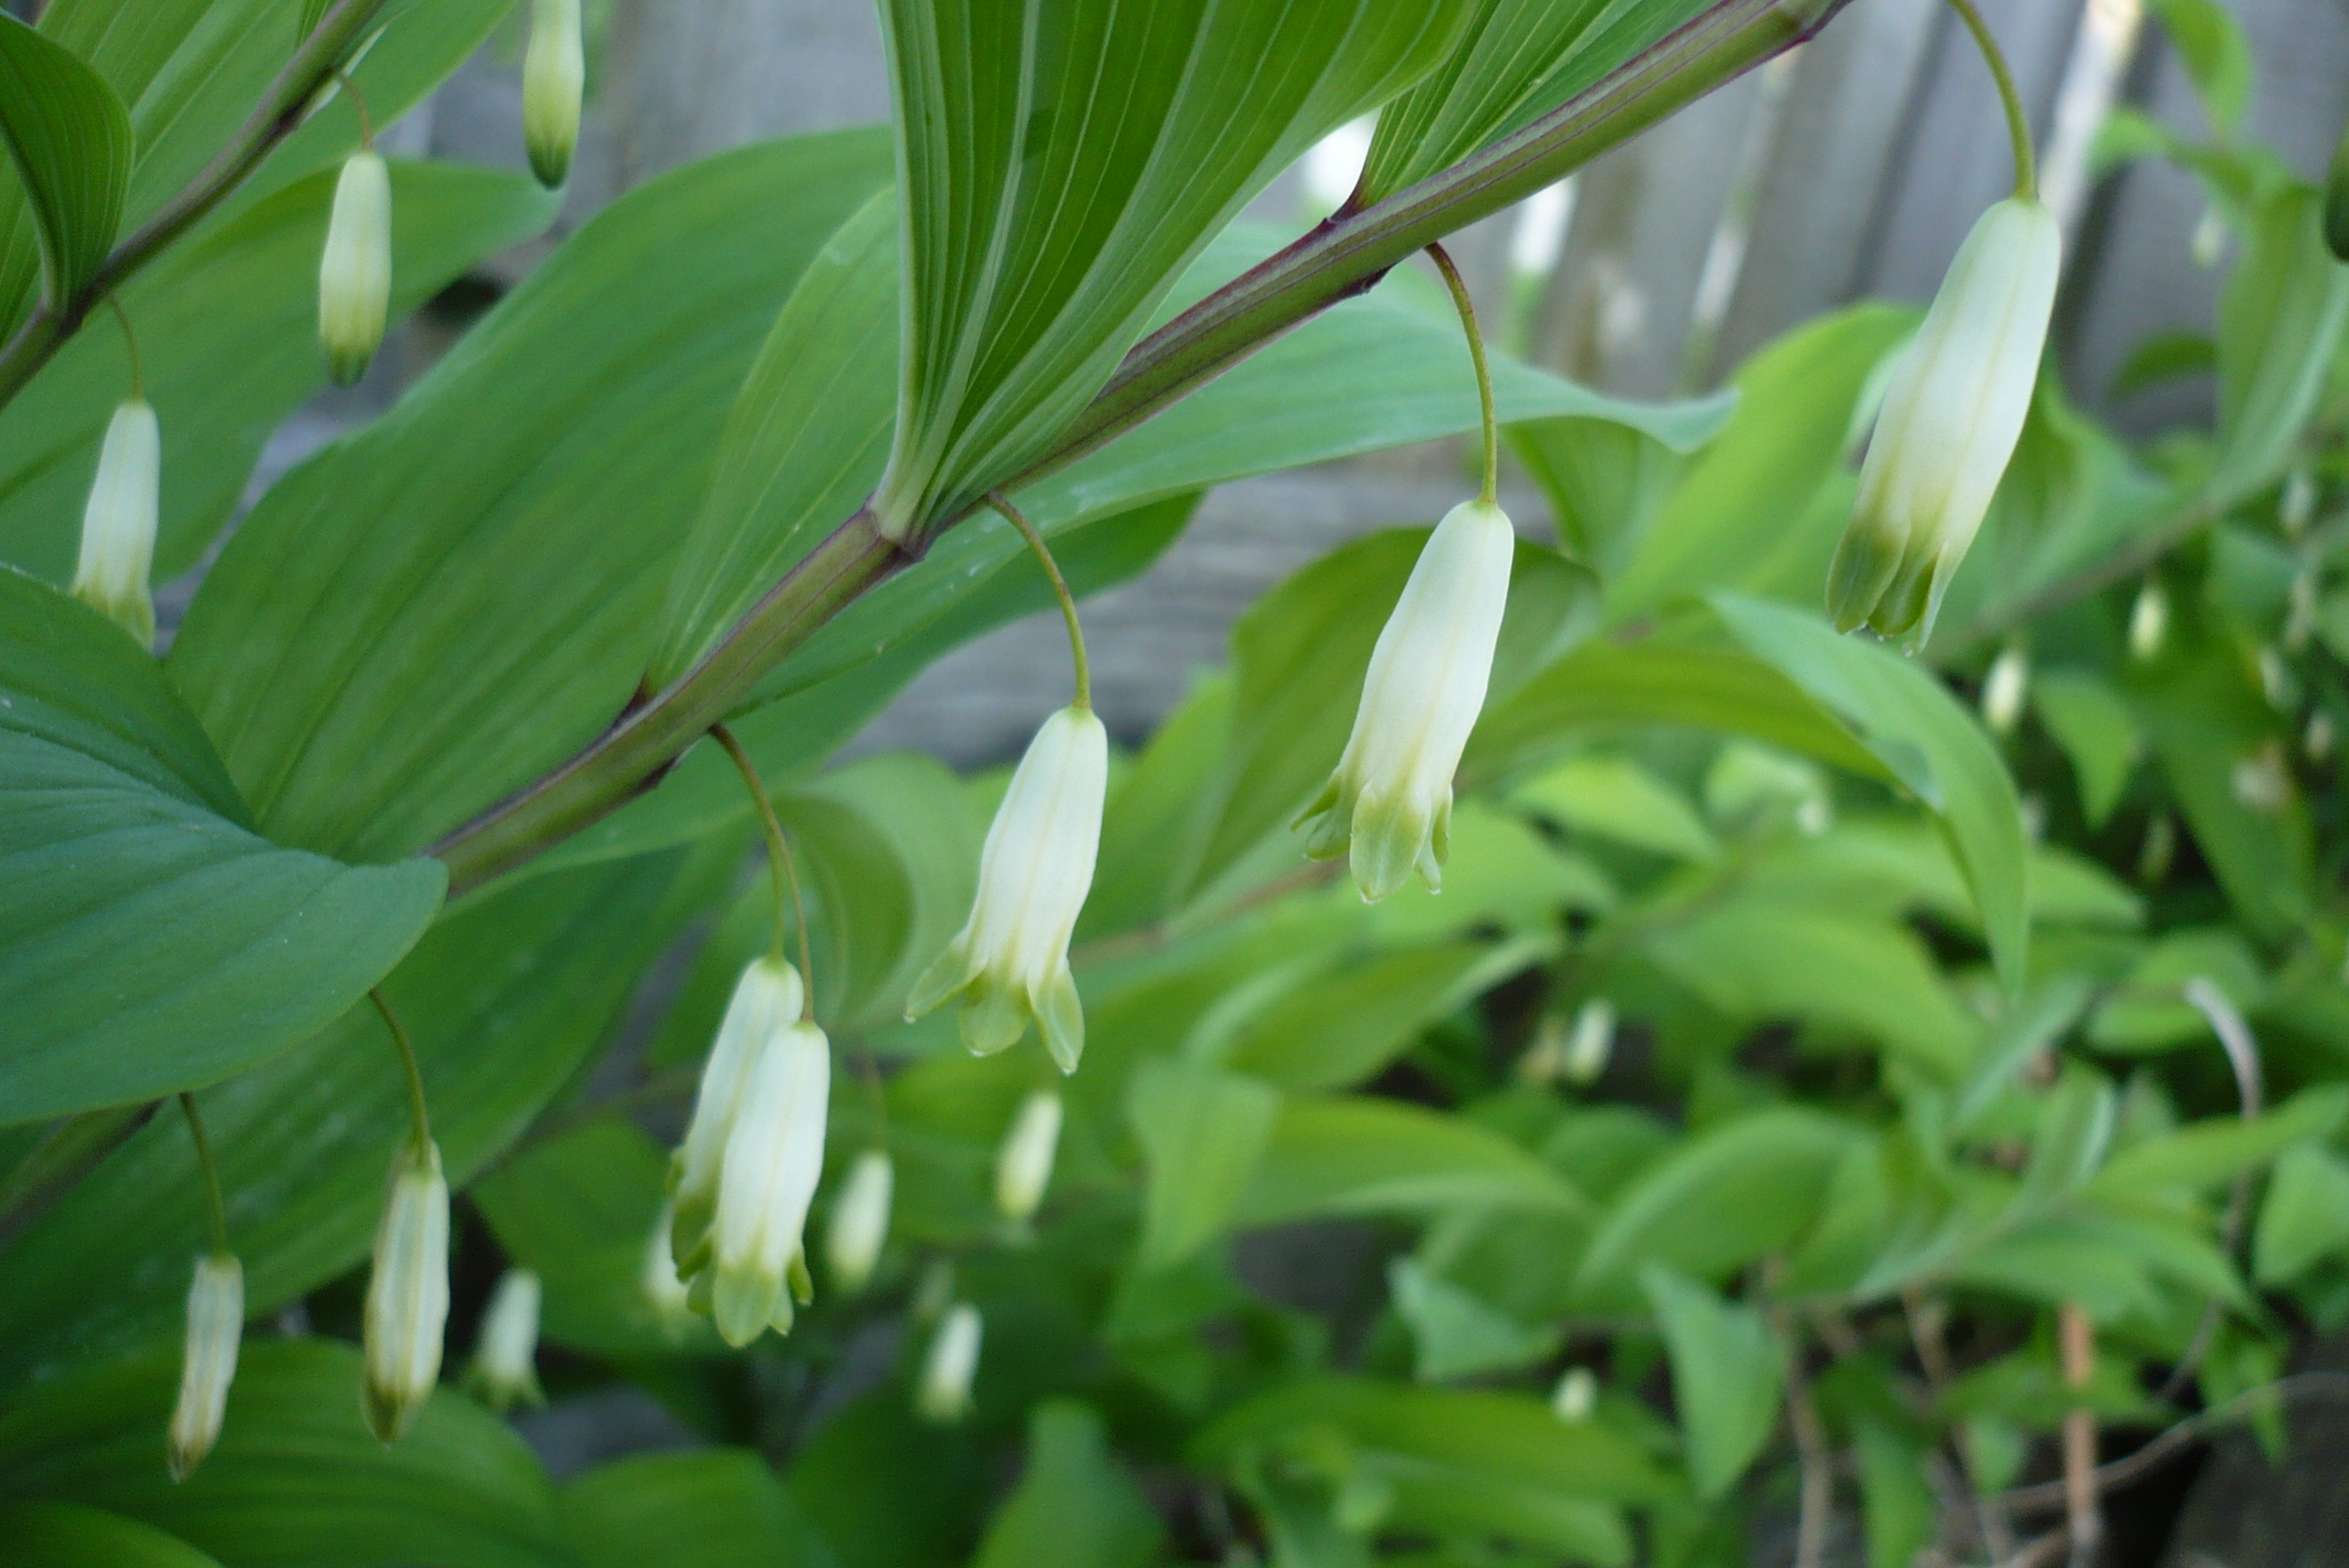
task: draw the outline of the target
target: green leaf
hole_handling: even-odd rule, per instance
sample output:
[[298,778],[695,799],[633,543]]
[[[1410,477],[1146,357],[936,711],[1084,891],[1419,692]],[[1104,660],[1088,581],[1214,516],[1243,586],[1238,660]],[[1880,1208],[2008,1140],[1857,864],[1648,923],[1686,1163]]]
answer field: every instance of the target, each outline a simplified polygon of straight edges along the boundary
[[1995,749],[1971,716],[1930,675],[1878,645],[1837,635],[1819,618],[1732,594],[1715,593],[1712,607],[1752,654],[1768,660],[1855,729],[1860,740],[1940,821],[1973,896],[1994,964],[2010,988],[2020,984],[2026,958],[2029,923],[2028,847],[2015,789]]
[[359,1418],[360,1353],[346,1343],[253,1336],[243,1347],[220,1442],[190,1480],[175,1484],[165,1472],[157,1445],[180,1376],[176,1353],[79,1371],[45,1384],[0,1418],[0,1495],[78,1501],[150,1523],[242,1568],[393,1568],[423,1561],[453,1568],[569,1568],[571,1561],[557,1533],[552,1489],[528,1448],[502,1422],[455,1392],[436,1393],[398,1445],[379,1444]]
[[2189,927],[2168,931],[2139,955],[2121,985],[2100,1002],[2088,1027],[2089,1041],[2102,1050],[2147,1054],[2215,1040],[2209,1020],[2181,995],[2184,985],[2199,977],[2216,986],[2240,1012],[2255,1009],[2266,1000],[2269,984],[2258,960],[2240,933],[2230,927]]
[[1776,582],[1801,583],[1804,609],[1817,609],[1826,563],[1844,528],[1840,509],[1816,510],[1812,500],[1841,468],[1856,406],[1876,366],[1899,345],[1915,324],[1912,310],[1864,304],[1806,325],[1763,349],[1737,374],[1737,410],[1662,506],[1609,592],[1608,618],[1617,624],[1654,612],[1673,599],[1725,588],[1761,593]]
[[2091,1207],[2050,1214],[1992,1234],[1992,1239],[1965,1254],[1947,1272],[1950,1283],[2004,1292],[2049,1307],[2075,1301],[2100,1323],[2136,1314],[2160,1314],[2167,1299],[2172,1312],[2215,1300],[2246,1315],[2257,1309],[2226,1254],[2203,1235],[2169,1216],[2139,1215]]
[[0,1504],[0,1538],[11,1542],[12,1561],[21,1568],[220,1568],[217,1560],[158,1530],[110,1513],[67,1501]]
[[1928,1480],[1928,1453],[1898,1429],[1887,1422],[1864,1417],[1853,1421],[1853,1439],[1862,1495],[1863,1522],[1869,1568],[1910,1568],[1918,1555],[1933,1541],[1938,1527],[1940,1501]]
[[[0,135],[29,200],[39,240],[45,302],[60,310],[97,275],[113,243],[122,215],[132,167],[133,138],[129,111],[104,77],[63,46],[5,14],[0,14]],[[12,314],[0,316],[0,337],[15,326]]]
[[[431,929],[384,986],[415,1044],[448,1176],[459,1187],[523,1131],[604,1040],[646,964],[740,867],[736,841],[703,863],[675,855],[543,878],[469,903]],[[341,1274],[367,1254],[391,1153],[408,1129],[404,1087],[381,1020],[362,1005],[301,1046],[199,1097],[216,1154],[233,1242],[243,1265],[248,1310],[264,1315]],[[206,1227],[203,1185],[184,1123],[157,1116],[0,1253],[0,1388],[69,1359],[178,1341],[190,1259]]]
[[2056,1202],[2082,1189],[2094,1178],[2111,1143],[2117,1112],[2112,1086],[2099,1074],[2075,1065],[2069,1068],[2041,1106],[2018,1202],[2041,1204]]
[[1628,757],[1613,754],[1588,754],[1571,758],[1521,785],[1511,793],[1511,803],[1531,810],[1573,830],[1677,859],[1709,861],[1719,853],[1719,844],[1688,799]]
[[1089,1406],[1058,1399],[1037,1406],[1030,1418],[1028,1463],[1018,1485],[991,1522],[972,1568],[1141,1568],[1162,1553],[1164,1530],[1149,1501],[1110,1449],[1100,1417]]
[[1767,1108],[1701,1132],[1651,1165],[1607,1208],[1578,1269],[1578,1289],[1598,1308],[1620,1311],[1639,1303],[1640,1272],[1652,1263],[1702,1280],[1713,1281],[1790,1243],[1808,1229],[1817,1215],[1835,1170],[1856,1136],[1850,1128],[1817,1113],[1792,1108]]
[[1711,1500],[1723,1496],[1752,1465],[1776,1428],[1783,1379],[1782,1352],[1761,1315],[1753,1308],[1724,1301],[1708,1287],[1659,1264],[1641,1270],[1641,1284],[1661,1324],[1672,1371],[1672,1382],[1691,1475],[1700,1497]]
[[822,241],[886,179],[887,150],[877,135],[849,132],[769,144],[694,164],[629,193],[573,237],[374,427],[286,476],[239,529],[195,600],[171,655],[172,669],[271,835],[307,847],[370,856],[410,853],[558,761],[605,728],[640,680],[668,563],[704,485],[728,409],[774,314]]
[[2050,670],[2034,677],[2031,697],[2035,710],[2073,765],[2083,814],[2091,829],[2100,829],[2110,818],[2146,746],[2129,706],[2112,686],[2095,675],[2071,670]]
[[2277,1160],[2270,1185],[2261,1204],[2253,1245],[2254,1274],[2260,1285],[2271,1289],[2291,1283],[2317,1263],[2349,1247],[2349,1162],[2323,1144],[2313,1141],[2293,1146]]
[[1363,202],[1378,201],[1459,161],[1556,108],[1702,12],[1707,0],[1657,0],[1630,6],[1603,0],[1475,0],[1465,32],[1435,71],[1381,111],[1358,193]]
[[668,1568],[832,1568],[833,1557],[780,1480],[755,1451],[715,1448],[682,1453],[643,1454],[598,1466],[564,1486],[556,1501],[564,1539],[582,1568],[640,1568],[654,1563]]
[[1542,944],[1460,942],[1407,947],[1364,956],[1311,976],[1271,997],[1261,1009],[1236,1021],[1211,1048],[1222,1064],[1292,1091],[1340,1088],[1370,1078],[1404,1049],[1426,1025],[1540,959]]
[[2214,0],[2152,0],[2149,8],[2160,21],[2195,87],[2213,130],[2224,140],[2239,130],[2251,100],[2254,74],[2251,47],[2240,23],[2227,7]]
[[[139,334],[146,394],[161,424],[163,481],[153,578],[163,583],[192,565],[236,509],[268,436],[326,380],[316,336],[318,252],[336,175],[327,170],[296,182],[172,248],[120,291]],[[57,583],[74,570],[81,511],[106,426],[129,385],[123,342],[109,322],[94,321],[67,342],[40,376],[0,414],[0,557]],[[393,162],[394,315],[418,308],[484,256],[538,233],[554,215],[556,200],[527,177],[450,164]]]
[[1539,485],[1557,521],[1561,550],[1609,581],[1618,575],[1693,461],[1692,453],[1715,437],[1736,405],[1733,390],[1700,405],[1707,417],[1676,445],[1606,419],[1573,417],[1515,423],[1506,431],[1513,451]]
[[102,615],[18,573],[0,568],[0,879],[12,892],[0,933],[9,962],[0,978],[0,1014],[12,1021],[0,1060],[0,1121],[16,1122],[138,1100],[210,1082],[265,1060],[332,1021],[397,963],[438,910],[446,878],[436,863],[355,868],[258,839],[217,759],[159,667]]
[[797,1451],[785,1478],[786,1488],[833,1551],[841,1568],[962,1568],[1000,1480],[982,1451],[959,1430],[919,1420],[902,1386],[878,1388],[824,1422]]
[[1147,1173],[1138,1265],[1152,1269],[1180,1262],[1221,1232],[1252,1179],[1282,1111],[1280,1094],[1267,1083],[1202,1062],[1185,1058],[1152,1057],[1143,1062],[1132,1077],[1126,1111],[1143,1150]]
[[2329,1137],[2349,1119],[2349,1085],[2323,1084],[2306,1088],[2278,1108],[2248,1120],[2213,1118],[2130,1147],[2116,1154],[2090,1185],[2090,1191],[2117,1199],[2166,1188],[2201,1191],[2212,1190],[2308,1140]]
[[1102,385],[1185,268],[1258,189],[1323,135],[1391,95],[1439,61],[1464,18],[1464,0],[1328,0],[1226,5],[1185,0],[1139,9],[1098,0],[1047,7],[942,0],[891,0],[882,8],[898,109],[906,275],[900,421],[876,510],[885,530],[922,532],[952,521],[1040,456]]
[[2253,215],[2246,246],[2220,299],[2219,326],[2220,404],[2217,463],[2205,486],[2205,504],[2215,511],[2246,499],[2282,478],[2318,404],[2349,310],[2349,273],[2332,257],[2322,238],[2322,193],[2311,187],[2290,183],[2274,193]]
[[1257,1227],[1336,1215],[1424,1212],[1467,1205],[1582,1212],[1586,1200],[1546,1165],[1495,1134],[1458,1119],[1400,1102],[1367,1097],[1288,1099],[1232,1218],[1237,1227]]
[[1520,1369],[1552,1354],[1560,1337],[1555,1330],[1525,1326],[1468,1290],[1408,1257],[1398,1257],[1389,1264],[1389,1281],[1395,1311],[1410,1327],[1416,1353],[1415,1372],[1420,1380],[1431,1382]]

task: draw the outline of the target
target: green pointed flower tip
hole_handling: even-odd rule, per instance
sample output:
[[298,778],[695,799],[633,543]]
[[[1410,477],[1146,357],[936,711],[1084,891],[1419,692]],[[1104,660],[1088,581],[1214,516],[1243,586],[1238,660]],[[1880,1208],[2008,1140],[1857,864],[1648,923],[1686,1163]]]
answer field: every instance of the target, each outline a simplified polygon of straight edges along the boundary
[[1107,777],[1107,733],[1090,707],[1070,707],[1045,721],[1017,768],[982,848],[977,895],[967,925],[910,990],[905,1017],[915,1020],[957,995],[963,999],[960,1031],[971,1051],[983,1056],[1007,1049],[1035,1022],[1053,1059],[1064,1073],[1074,1072],[1081,1056],[1084,1026],[1081,1001],[1067,958],[1068,944],[1090,889],[1096,862]]
[[383,338],[388,319],[392,269],[391,190],[388,169],[381,156],[364,149],[347,159],[337,181],[321,260],[319,292],[319,336],[332,377],[337,386],[354,386],[365,373]]
[[364,1318],[365,1376],[361,1406],[369,1429],[387,1445],[398,1439],[412,1422],[438,1382],[448,1305],[449,1195],[436,1145],[407,1141],[394,1158],[387,1202],[376,1241]]
[[534,1367],[543,1292],[541,1279],[533,1270],[511,1269],[499,1281],[483,1317],[474,1358],[466,1374],[466,1387],[487,1405],[502,1414],[518,1403],[534,1407],[546,1403]]
[[761,1052],[725,1147],[709,1233],[681,1271],[688,1276],[689,1301],[707,1277],[709,1306],[720,1336],[738,1348],[748,1345],[768,1327],[788,1334],[794,1319],[792,1296],[812,1300],[812,1286],[803,1257],[804,1224],[822,1172],[830,1088],[830,1047],[824,1033],[811,1023],[795,1022],[781,1031]]
[[533,0],[530,36],[523,69],[523,113],[525,141],[533,171],[543,187],[555,190],[566,182],[579,138],[585,80],[585,56],[580,0]]
[[243,1321],[243,1290],[240,1259],[228,1253],[214,1253],[197,1261],[187,1298],[182,1378],[168,1431],[168,1470],[173,1481],[185,1481],[213,1446],[222,1428],[226,1400],[237,1363]]
[[1834,624],[1846,632],[1865,624],[1887,637],[1905,637],[1912,650],[1926,643],[1950,581],[1965,556],[2013,455],[2032,401],[2060,273],[2062,239],[2054,218],[2036,201],[2018,196],[1987,209],[1963,242],[1928,315],[1892,374],[1863,467],[1854,514],[1828,573],[1827,606]]
[[107,429],[84,514],[78,565],[71,593],[126,629],[144,648],[152,646],[156,624],[150,581],[160,510],[160,427],[153,408],[135,396],[117,407]]
[[1358,890],[1367,903],[1385,899],[1416,873],[1431,891],[1441,891],[1441,868],[1447,857],[1454,774],[1484,703],[1506,602],[1515,550],[1514,530],[1500,507],[1475,500],[1452,509],[1431,534],[1371,653],[1352,732],[1327,787],[1293,825],[1308,832],[1307,855],[1326,861],[1345,852]]

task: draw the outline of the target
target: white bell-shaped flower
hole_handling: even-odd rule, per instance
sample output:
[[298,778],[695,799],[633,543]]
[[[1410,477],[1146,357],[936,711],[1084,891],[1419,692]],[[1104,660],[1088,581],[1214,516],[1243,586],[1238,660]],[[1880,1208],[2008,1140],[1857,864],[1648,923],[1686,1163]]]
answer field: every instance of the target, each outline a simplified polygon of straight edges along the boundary
[[714,1211],[726,1147],[756,1068],[767,1047],[800,1020],[805,999],[803,981],[795,968],[782,960],[764,955],[745,967],[731,995],[701,1075],[697,1101],[684,1140],[672,1158],[670,1181],[674,1258],[681,1265],[704,1239]]
[[1049,1089],[1030,1093],[1022,1102],[998,1152],[994,1175],[994,1198],[999,1212],[1009,1220],[1024,1222],[1036,1213],[1050,1179],[1063,1119],[1061,1097]]
[[1568,1424],[1576,1424],[1588,1419],[1595,1410],[1599,1390],[1596,1376],[1588,1367],[1578,1366],[1569,1368],[1563,1374],[1554,1389],[1551,1401],[1553,1412],[1559,1421]]
[[983,1322],[978,1308],[968,1303],[957,1303],[947,1310],[927,1348],[916,1390],[916,1409],[925,1418],[937,1424],[952,1424],[968,1414],[983,1336]]
[[1106,730],[1088,707],[1070,707],[1051,716],[1040,729],[1014,774],[982,848],[977,895],[967,926],[912,988],[905,1016],[917,1018],[958,994],[965,998],[960,1021],[963,1038],[974,1052],[989,1055],[1018,1041],[1033,1017],[1055,1061],[1065,1073],[1075,1070],[1084,1044],[1081,1006],[1067,958],[1068,943],[1092,882],[1107,781]]
[[86,505],[73,593],[124,627],[145,647],[151,646],[156,624],[150,582],[160,511],[160,426],[151,406],[136,396],[117,406],[103,440],[94,480]]
[[434,1388],[440,1367],[449,1300],[449,1193],[436,1144],[406,1141],[394,1160],[388,1199],[376,1240],[364,1316],[365,1378],[361,1406],[370,1429],[386,1444],[402,1435]]
[[2029,657],[2020,646],[2010,645],[1998,654],[1986,673],[1981,693],[1981,710],[1986,727],[1997,737],[2011,736],[2019,725],[2029,690]]
[[579,138],[585,80],[585,56],[580,0],[533,0],[530,35],[523,67],[523,115],[524,137],[532,170],[547,188],[561,187],[567,179]]
[[2037,201],[2014,196],[1986,210],[1960,248],[1933,304],[1890,379],[1861,476],[1857,502],[1829,571],[1827,606],[1839,630],[1865,624],[1920,645],[1929,635],[1943,593],[1979,528],[2020,438],[2034,389],[2060,273],[2062,239],[2056,219]]
[[353,153],[344,163],[332,202],[321,263],[319,294],[319,335],[333,380],[339,386],[352,386],[364,375],[382,340],[388,319],[392,271],[391,185],[384,160],[369,149]]
[[[804,1301],[812,1297],[803,1253],[803,1226],[823,1168],[830,1081],[830,1047],[824,1033],[812,1023],[798,1022],[781,1031],[761,1054],[726,1145],[708,1252],[711,1312],[721,1336],[738,1347],[750,1344],[768,1326],[788,1333],[793,1318],[793,1295]],[[684,1266],[689,1277],[704,1260],[697,1255]]]
[[467,1376],[467,1386],[493,1409],[503,1412],[518,1402],[534,1407],[546,1402],[533,1367],[543,1292],[540,1276],[531,1269],[512,1268],[500,1279],[483,1315],[475,1356]]
[[1516,542],[1509,520],[1497,505],[1475,500],[1454,508],[1433,530],[1373,648],[1350,738],[1325,789],[1298,820],[1309,830],[1307,854],[1323,860],[1349,851],[1355,884],[1365,901],[1381,900],[1399,890],[1415,869],[1430,890],[1439,890],[1448,841],[1454,771],[1483,705],[1506,606]]
[[887,1237],[894,1185],[894,1167],[887,1153],[874,1149],[858,1155],[833,1205],[827,1237],[826,1257],[830,1280],[835,1287],[849,1294],[860,1291],[870,1281]]
[[2131,657],[2138,663],[2148,663],[2160,655],[2166,643],[2169,616],[2168,600],[2165,590],[2158,580],[2148,578],[2142,586],[2132,606],[2128,624],[2127,639]]
[[168,1467],[173,1480],[185,1480],[212,1449],[222,1427],[226,1398],[233,1379],[243,1324],[243,1289],[240,1260],[233,1254],[218,1251],[197,1260],[187,1299],[182,1377],[168,1432]]
[[1617,1019],[1614,1006],[1605,997],[1596,997],[1586,1001],[1578,1010],[1562,1052],[1561,1077],[1576,1086],[1586,1086],[1597,1080],[1605,1070],[1610,1057],[1616,1032]]

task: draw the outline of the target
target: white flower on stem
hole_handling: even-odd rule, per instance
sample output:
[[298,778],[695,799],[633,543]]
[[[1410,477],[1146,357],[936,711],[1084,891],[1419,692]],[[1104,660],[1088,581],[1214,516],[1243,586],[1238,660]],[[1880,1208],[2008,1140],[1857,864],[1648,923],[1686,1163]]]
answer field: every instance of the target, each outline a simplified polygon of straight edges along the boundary
[[1448,843],[1454,770],[1484,703],[1506,606],[1516,541],[1508,518],[1496,505],[1475,500],[1454,508],[1433,530],[1373,648],[1350,740],[1325,789],[1298,820],[1310,831],[1306,853],[1319,860],[1349,852],[1354,882],[1365,901],[1378,901],[1399,890],[1415,869],[1430,890],[1439,890]]
[[676,1227],[675,1200],[665,1202],[647,1243],[640,1277],[641,1291],[663,1332],[673,1338],[681,1337],[695,1317],[689,1304],[688,1288],[678,1273],[674,1253],[673,1237]]
[[523,112],[524,137],[532,170],[542,184],[551,189],[562,186],[566,181],[579,137],[585,79],[585,57],[580,0],[533,0],[530,35],[523,68]]
[[1595,1409],[1599,1389],[1596,1377],[1588,1367],[1577,1366],[1567,1370],[1556,1387],[1552,1398],[1552,1411],[1562,1423],[1574,1424],[1588,1419]]
[[1015,1222],[1026,1222],[1037,1212],[1051,1175],[1063,1119],[1061,1097],[1049,1089],[1030,1093],[1020,1106],[998,1153],[994,1176],[994,1200],[1000,1214]]
[[382,341],[388,318],[392,269],[391,186],[384,160],[369,149],[353,153],[344,163],[334,195],[321,262],[319,293],[319,334],[333,380],[339,386],[352,386],[363,376]]
[[1611,1002],[1602,996],[1586,1001],[1578,1012],[1562,1052],[1561,1075],[1569,1083],[1584,1087],[1595,1081],[1604,1071],[1611,1055],[1616,1028],[1616,1013]]
[[243,1293],[241,1263],[233,1254],[218,1251],[197,1260],[187,1298],[182,1377],[168,1434],[168,1468],[173,1480],[185,1480],[215,1443],[223,1424],[225,1402],[235,1372],[243,1323]]
[[2017,444],[2033,394],[2060,272],[2061,230],[2046,207],[2016,196],[1986,210],[1963,242],[1928,315],[1892,377],[1863,468],[1857,502],[1829,571],[1827,605],[1837,628],[1847,631],[1865,624],[1919,646],[1928,638],[1945,588],[1975,536]]
[[691,1276],[707,1267],[712,1315],[721,1336],[738,1348],[748,1345],[769,1326],[786,1334],[792,1325],[794,1295],[802,1303],[812,1297],[803,1254],[803,1225],[822,1173],[830,1086],[830,1045],[823,1030],[804,1020],[784,1028],[761,1053],[727,1141],[707,1251],[687,1260],[683,1272]]
[[2150,662],[2160,655],[2166,641],[2168,620],[2168,604],[2166,591],[2158,581],[2148,578],[2142,586],[2132,606],[2128,625],[2127,639],[2131,657],[2138,663]]
[[152,407],[136,395],[117,407],[104,437],[93,483],[86,503],[73,593],[124,627],[145,647],[152,645],[156,622],[149,581],[158,529],[160,502],[160,427]]
[[967,1303],[957,1303],[946,1312],[927,1348],[917,1387],[916,1408],[925,1418],[937,1424],[951,1424],[963,1418],[971,1408],[973,1386],[983,1338],[983,1323],[978,1308]]
[[800,1020],[805,995],[802,978],[788,962],[763,956],[745,967],[731,995],[700,1078],[696,1105],[683,1141],[672,1159],[670,1180],[673,1258],[681,1266],[702,1243],[714,1212],[727,1142],[750,1087],[752,1075],[768,1045]]
[[861,1290],[870,1280],[880,1257],[888,1232],[894,1181],[893,1163],[885,1152],[874,1149],[858,1155],[833,1205],[826,1239],[828,1273],[833,1286],[851,1294]]
[[496,1285],[483,1316],[475,1357],[467,1376],[467,1385],[486,1403],[502,1413],[517,1402],[536,1407],[546,1402],[534,1368],[543,1294],[541,1278],[532,1270],[516,1268],[508,1270]]
[[1018,766],[982,847],[977,896],[967,925],[912,988],[905,1015],[910,1021],[962,995],[961,1034],[970,1048],[980,1055],[1000,1051],[1019,1040],[1032,1017],[1061,1071],[1074,1072],[1084,1045],[1082,1009],[1067,958],[1068,943],[1091,886],[1096,861],[1107,779],[1106,729],[1089,707],[1071,706],[1044,722]]
[[361,1406],[369,1427],[380,1440],[389,1444],[404,1432],[432,1391],[439,1377],[449,1301],[449,1193],[436,1144],[404,1141],[392,1164],[388,1194],[376,1241],[364,1318],[366,1375]]
[[1986,673],[1981,694],[1981,709],[1986,727],[1997,737],[2012,736],[2020,722],[2028,693],[2029,676],[2028,656],[2020,646],[2010,645],[1998,655]]

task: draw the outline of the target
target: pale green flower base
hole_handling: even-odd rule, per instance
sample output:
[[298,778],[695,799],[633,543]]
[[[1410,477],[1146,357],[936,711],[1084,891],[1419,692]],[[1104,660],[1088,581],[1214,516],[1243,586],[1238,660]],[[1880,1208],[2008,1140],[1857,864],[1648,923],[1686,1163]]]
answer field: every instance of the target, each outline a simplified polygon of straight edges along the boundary
[[1414,872],[1431,892],[1441,892],[1442,866],[1448,859],[1452,791],[1447,787],[1431,811],[1402,791],[1382,799],[1363,795],[1341,769],[1292,826],[1309,831],[1306,852],[1310,859],[1327,861],[1345,853],[1358,891],[1365,903],[1376,903],[1399,891]]
[[1010,976],[982,968],[970,959],[968,935],[958,936],[920,978],[910,993],[905,1016],[909,1021],[926,1015],[959,994],[964,1000],[958,1026],[966,1045],[975,1055],[994,1055],[1019,1042],[1032,1019],[1056,1065],[1065,1074],[1076,1071],[1084,1047],[1084,1022],[1080,997],[1065,956],[1041,985],[1032,992]]
[[813,1299],[812,1281],[802,1251],[797,1251],[781,1275],[773,1275],[750,1266],[730,1268],[720,1264],[696,1276],[694,1291],[706,1295],[709,1312],[721,1337],[733,1348],[745,1348],[770,1326],[780,1335],[789,1335],[795,1320],[795,1305],[808,1305]]
[[157,624],[151,595],[143,583],[135,590],[119,594],[106,593],[94,585],[77,585],[73,592],[79,598],[127,631],[143,649],[152,649]]

